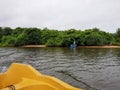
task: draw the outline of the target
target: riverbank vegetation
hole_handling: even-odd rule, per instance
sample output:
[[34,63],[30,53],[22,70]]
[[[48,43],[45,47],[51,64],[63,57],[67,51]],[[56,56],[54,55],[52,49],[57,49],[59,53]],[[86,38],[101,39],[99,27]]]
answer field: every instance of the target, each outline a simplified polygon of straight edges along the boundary
[[78,30],[72,29],[60,31],[56,30],[51,30],[47,28],[42,29],[36,28],[22,28],[20,27],[13,29],[9,27],[0,27],[0,46],[16,46],[33,45],[38,45],[55,46],[68,46],[73,43],[74,39],[78,46],[93,46],[110,45],[120,45],[120,28],[115,32],[117,33],[111,33],[103,31],[97,28],[89,29],[82,31],[84,30]]

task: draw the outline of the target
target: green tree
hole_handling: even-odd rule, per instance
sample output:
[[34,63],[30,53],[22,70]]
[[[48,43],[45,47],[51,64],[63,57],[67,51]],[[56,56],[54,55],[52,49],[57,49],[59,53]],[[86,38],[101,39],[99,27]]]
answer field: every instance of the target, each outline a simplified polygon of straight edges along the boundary
[[[41,37],[42,41],[41,39],[43,45],[44,44],[48,44],[49,39],[52,39],[50,41],[53,39],[54,40],[54,38],[59,37],[59,32],[56,30],[52,30],[46,29],[48,30],[43,29],[45,30],[41,30]],[[53,41],[53,42],[54,42],[55,41]]]
[[11,35],[12,31],[13,30],[9,27],[0,27],[0,42],[3,40],[1,40],[3,36],[6,36]]
[[16,39],[15,46],[21,46],[26,45],[27,40],[24,32],[20,34],[19,34],[17,38]]
[[15,44],[16,39],[14,37],[8,36],[3,36],[2,39],[2,46],[14,46]]
[[2,32],[1,33],[5,36],[11,35],[12,33],[12,29],[9,27],[4,27],[3,29],[2,27]]
[[25,28],[18,27],[16,28],[12,31],[12,35],[16,37],[22,33],[24,32]]
[[120,37],[120,29],[119,27],[116,33],[117,37]]
[[90,34],[85,36],[85,45],[92,46],[99,45],[103,45],[103,40],[102,36],[97,33],[92,33]]
[[30,44],[33,45],[40,44],[41,42],[41,33],[39,29],[35,28],[28,28],[27,30],[26,28],[24,32],[26,40],[25,44],[30,45]]

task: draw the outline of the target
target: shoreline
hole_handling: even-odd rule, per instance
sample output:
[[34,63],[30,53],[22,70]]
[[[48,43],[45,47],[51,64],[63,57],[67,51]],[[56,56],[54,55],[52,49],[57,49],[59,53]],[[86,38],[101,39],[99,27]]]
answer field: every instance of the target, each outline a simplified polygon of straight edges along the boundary
[[[119,50],[120,46],[114,45],[104,45],[102,46],[77,46],[77,48],[118,48]],[[21,46],[19,47],[26,48],[45,48],[49,46],[43,45],[23,45],[25,46]],[[69,46],[64,46],[67,47]],[[2,47],[1,45],[0,47]],[[7,46],[6,45],[6,47],[7,47]],[[8,47],[9,47],[9,46],[8,45]],[[55,46],[54,45],[54,47],[55,47]],[[59,47],[60,47],[60,46],[59,45]],[[62,47],[62,46],[61,45],[61,47]]]
[[78,46],[78,48],[120,48],[120,46],[110,45],[112,46],[107,45],[109,46],[105,45],[107,46]]
[[48,47],[45,45],[24,45],[26,46],[22,46],[20,47],[31,48],[37,48]]
[[[120,46],[110,45],[107,46],[107,45],[103,46],[77,46],[77,48],[120,48]],[[22,46],[20,47],[31,48],[39,48],[48,47],[45,45],[24,45],[26,46]]]

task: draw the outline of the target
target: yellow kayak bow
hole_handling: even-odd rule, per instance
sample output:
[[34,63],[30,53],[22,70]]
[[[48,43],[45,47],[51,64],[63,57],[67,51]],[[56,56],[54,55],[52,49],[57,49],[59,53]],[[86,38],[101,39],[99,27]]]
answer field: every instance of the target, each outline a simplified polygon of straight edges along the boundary
[[81,90],[83,89],[76,88],[56,78],[51,76],[44,75],[40,73],[32,67],[29,65],[21,64],[17,63],[13,63],[8,70],[9,71],[4,72],[6,73],[1,73],[0,76],[0,90]]

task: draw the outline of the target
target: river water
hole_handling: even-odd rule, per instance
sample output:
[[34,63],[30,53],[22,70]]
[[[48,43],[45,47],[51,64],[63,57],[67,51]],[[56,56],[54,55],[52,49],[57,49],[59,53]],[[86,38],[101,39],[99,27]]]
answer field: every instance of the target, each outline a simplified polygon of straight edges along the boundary
[[120,88],[120,49],[83,49],[79,48],[75,49],[66,48],[48,47],[46,48],[0,48],[0,72],[4,72],[7,70],[11,63],[15,62],[20,63],[30,64],[31,65],[42,73],[45,74],[49,75],[54,76],[74,86],[79,88],[83,88],[85,90],[119,90]]

